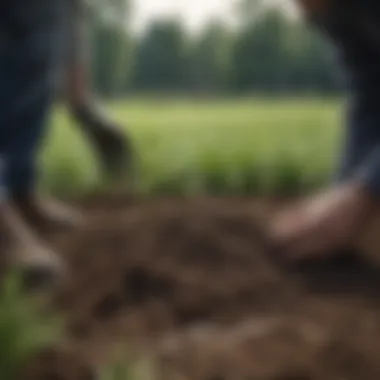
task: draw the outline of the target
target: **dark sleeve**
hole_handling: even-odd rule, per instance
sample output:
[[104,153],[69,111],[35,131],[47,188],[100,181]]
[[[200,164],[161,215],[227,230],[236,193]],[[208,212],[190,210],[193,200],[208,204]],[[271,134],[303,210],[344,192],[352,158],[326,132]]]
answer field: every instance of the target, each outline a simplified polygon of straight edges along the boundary
[[[371,104],[365,113],[365,120],[371,119],[373,134],[371,138],[374,143],[372,149],[367,154],[366,158],[357,171],[356,176],[371,193],[376,196],[380,196],[380,110],[378,105],[379,93],[378,85],[380,78],[380,2],[377,0],[362,0],[361,28],[366,40],[370,42],[371,48],[363,52],[360,48],[360,58],[365,61],[362,66],[356,69],[359,84],[357,93],[365,102]],[[359,125],[358,128],[365,127],[364,125]]]
[[380,140],[378,147],[373,150],[370,154],[356,174],[356,177],[373,196],[380,197]]
[[380,20],[380,2],[377,0],[361,0],[363,7],[368,12],[373,15],[373,16],[379,20]]

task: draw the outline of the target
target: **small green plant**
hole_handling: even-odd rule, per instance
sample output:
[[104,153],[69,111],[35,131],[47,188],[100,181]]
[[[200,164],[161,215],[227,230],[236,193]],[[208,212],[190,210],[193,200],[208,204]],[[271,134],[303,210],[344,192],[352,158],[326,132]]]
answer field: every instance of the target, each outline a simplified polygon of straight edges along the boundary
[[148,360],[139,360],[129,361],[125,360],[118,360],[107,366],[101,373],[100,380],[154,380],[157,378],[154,363]]
[[13,274],[5,278],[0,289],[0,379],[9,380],[15,379],[19,370],[35,352],[58,341],[60,334],[60,321],[54,317],[48,316],[43,316],[37,302],[24,294],[21,283],[20,276]]

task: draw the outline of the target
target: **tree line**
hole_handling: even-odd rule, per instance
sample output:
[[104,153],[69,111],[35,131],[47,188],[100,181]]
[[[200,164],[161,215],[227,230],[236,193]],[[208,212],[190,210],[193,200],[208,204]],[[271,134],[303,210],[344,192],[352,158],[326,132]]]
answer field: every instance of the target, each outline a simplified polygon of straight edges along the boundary
[[[125,0],[113,0],[118,4],[112,18],[112,12],[108,12],[109,18],[94,17],[91,24],[91,37],[93,60],[93,80],[96,88],[103,96],[119,96],[139,92],[175,92],[216,95],[254,93],[272,94],[293,93],[333,93],[340,90],[342,84],[339,70],[334,61],[331,48],[320,34],[298,20],[291,19],[278,9],[259,7],[259,3],[250,0],[241,2],[249,7],[241,7],[241,19],[238,28],[229,28],[225,23],[212,19],[197,36],[189,35],[180,20],[159,20],[152,22],[144,33],[138,36],[129,33],[124,16],[128,14]],[[123,5],[123,13],[118,13]],[[101,16],[105,14],[103,9]]]

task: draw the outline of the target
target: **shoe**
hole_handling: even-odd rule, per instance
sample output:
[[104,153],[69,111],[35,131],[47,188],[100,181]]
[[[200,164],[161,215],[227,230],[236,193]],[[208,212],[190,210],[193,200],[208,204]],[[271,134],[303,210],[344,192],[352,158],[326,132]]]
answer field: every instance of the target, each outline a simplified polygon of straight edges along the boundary
[[2,259],[2,272],[16,272],[20,274],[24,288],[27,292],[49,292],[57,288],[63,281],[65,277],[65,268],[63,263],[57,254],[43,244],[32,232],[15,211],[8,206],[2,206],[0,218],[0,236],[1,240],[0,251]]
[[38,196],[33,193],[16,196],[11,198],[12,206],[29,225],[41,232],[57,232],[74,229],[81,224],[82,220],[80,213],[77,212],[64,205],[54,201],[46,200],[42,201]]

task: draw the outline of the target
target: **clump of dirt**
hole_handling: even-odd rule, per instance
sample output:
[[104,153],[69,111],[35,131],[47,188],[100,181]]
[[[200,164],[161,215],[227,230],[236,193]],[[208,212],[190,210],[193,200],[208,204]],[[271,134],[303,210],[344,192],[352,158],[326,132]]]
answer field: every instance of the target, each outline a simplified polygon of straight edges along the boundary
[[[55,243],[66,259],[70,269],[70,279],[55,297],[54,306],[68,316],[68,339],[89,361],[96,362],[107,357],[114,342],[132,344],[160,359],[183,378],[208,380],[225,379],[292,380],[380,379],[379,361],[380,323],[377,298],[380,281],[380,271],[374,264],[353,256],[338,257],[318,265],[285,268],[276,261],[263,233],[259,220],[278,205],[261,201],[210,199],[127,201],[102,199],[101,202],[88,201],[84,207],[89,222],[80,229],[55,239]],[[60,377],[64,380],[88,379],[83,377]]]
[[[239,203],[210,201],[170,201],[131,207],[114,211],[108,215],[101,213],[92,218],[91,223],[70,237],[63,248],[71,270],[71,281],[62,291],[57,300],[60,306],[84,318],[87,325],[103,324],[118,314],[136,315],[142,327],[151,331],[160,331],[165,328],[180,327],[203,321],[227,321],[250,310],[260,311],[279,310],[289,305],[288,300],[295,290],[263,250],[259,229],[254,216]],[[135,313],[146,313],[143,318]]]

